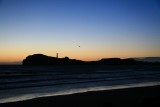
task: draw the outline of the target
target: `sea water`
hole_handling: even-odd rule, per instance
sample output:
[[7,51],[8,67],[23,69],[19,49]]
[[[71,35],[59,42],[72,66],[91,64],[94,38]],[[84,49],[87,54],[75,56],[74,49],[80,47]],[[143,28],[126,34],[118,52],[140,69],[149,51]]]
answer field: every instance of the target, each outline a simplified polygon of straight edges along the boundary
[[91,91],[107,90],[127,88],[136,87],[152,86],[156,85],[160,85],[160,67],[154,66],[150,67],[146,66],[122,66],[124,67],[118,66],[64,66],[42,67],[36,66],[38,67],[26,66],[11,66],[7,65],[5,66],[0,66],[0,103],[12,102],[19,101],[36,98],[40,97],[51,96],[63,95],[70,94],[86,92]]

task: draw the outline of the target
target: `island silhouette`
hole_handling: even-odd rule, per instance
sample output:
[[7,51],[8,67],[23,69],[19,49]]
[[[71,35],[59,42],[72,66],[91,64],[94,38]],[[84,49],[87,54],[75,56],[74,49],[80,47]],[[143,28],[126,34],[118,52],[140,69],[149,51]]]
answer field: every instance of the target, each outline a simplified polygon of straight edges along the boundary
[[160,65],[160,62],[149,62],[139,61],[132,58],[123,59],[119,58],[104,58],[100,60],[94,61],[84,61],[75,59],[71,59],[68,57],[61,58],[48,56],[47,55],[39,54],[32,54],[34,55],[30,55],[25,58],[27,59],[24,59],[22,64],[25,65],[46,65],[44,66],[49,65]]

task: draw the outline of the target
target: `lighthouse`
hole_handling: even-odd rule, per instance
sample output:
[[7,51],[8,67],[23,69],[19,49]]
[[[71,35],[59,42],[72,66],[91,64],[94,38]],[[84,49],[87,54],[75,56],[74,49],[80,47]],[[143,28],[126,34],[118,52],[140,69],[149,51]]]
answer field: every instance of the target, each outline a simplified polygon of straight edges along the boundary
[[58,58],[58,53],[56,53],[56,58]]

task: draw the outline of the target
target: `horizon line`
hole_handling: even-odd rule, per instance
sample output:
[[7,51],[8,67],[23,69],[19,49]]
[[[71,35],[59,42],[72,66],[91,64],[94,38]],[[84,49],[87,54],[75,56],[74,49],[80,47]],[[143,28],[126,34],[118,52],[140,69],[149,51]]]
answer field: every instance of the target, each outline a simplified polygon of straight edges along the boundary
[[[97,61],[103,59],[116,58],[124,59],[128,59],[132,58],[133,59],[137,58],[141,59],[146,58],[160,58],[160,56],[148,56],[144,57],[128,57],[124,58],[116,57],[108,57],[95,60],[85,60],[77,59],[75,60],[87,61],[85,62],[90,61]],[[0,61],[0,65],[6,65],[4,64],[9,65],[13,64],[14,65],[18,65],[22,64],[22,63],[24,59],[23,60],[17,61]],[[67,57],[67,56],[63,57],[59,57],[61,58],[63,58]],[[50,57],[56,57],[54,56],[48,56]],[[75,59],[76,58],[71,58],[71,59]],[[70,57],[67,58],[69,58],[70,60]],[[47,56],[49,55],[45,55]],[[34,54],[33,53],[33,55],[34,55]],[[28,56],[29,56],[29,55],[28,54]]]

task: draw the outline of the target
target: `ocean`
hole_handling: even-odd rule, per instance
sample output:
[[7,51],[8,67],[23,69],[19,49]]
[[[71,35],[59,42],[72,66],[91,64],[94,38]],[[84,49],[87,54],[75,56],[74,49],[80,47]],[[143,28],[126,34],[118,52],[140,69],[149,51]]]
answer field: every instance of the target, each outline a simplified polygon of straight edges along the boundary
[[136,87],[152,86],[156,85],[160,85],[160,67],[158,66],[145,66],[140,65],[138,66],[134,65],[126,66],[122,65],[117,66],[95,65],[96,66],[90,65],[82,65],[54,66],[31,66],[11,65],[0,65],[0,103],[14,102],[41,97],[52,96],[71,94],[91,91],[108,90],[127,88]]

